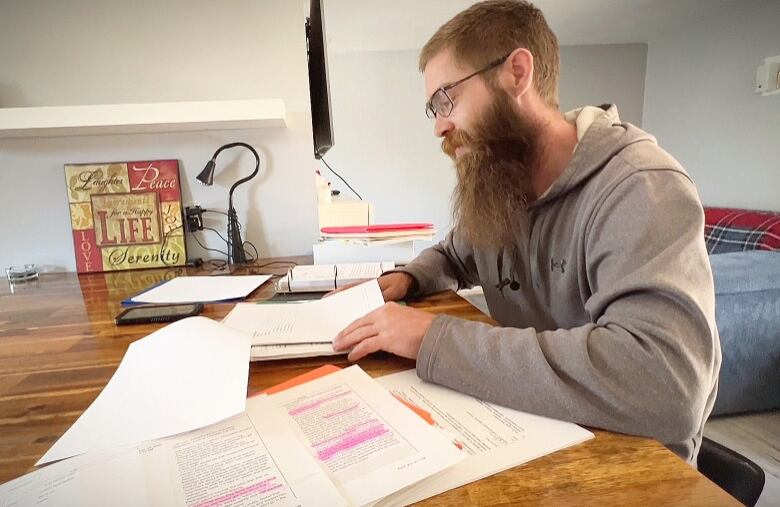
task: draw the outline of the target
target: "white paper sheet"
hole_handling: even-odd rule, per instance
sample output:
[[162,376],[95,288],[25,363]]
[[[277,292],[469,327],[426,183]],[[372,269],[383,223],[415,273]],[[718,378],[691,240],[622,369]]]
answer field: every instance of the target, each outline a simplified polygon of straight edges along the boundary
[[417,484],[378,503],[383,506],[407,505],[488,476],[592,438],[592,433],[574,424],[533,415],[492,404],[444,387],[422,381],[416,374],[415,370],[409,370],[375,379],[390,392],[427,411],[441,428],[455,437],[469,456],[455,466]]
[[309,452],[323,464],[331,480],[348,500],[356,505],[370,504],[392,493],[448,468],[464,458],[465,454],[456,448],[448,438],[425,422],[388,393],[356,365],[278,393],[271,396],[274,403],[285,410]]
[[238,303],[222,322],[230,328],[252,335],[252,346],[287,344],[329,344],[337,334],[355,320],[384,304],[382,293],[375,279],[322,299],[289,304]]
[[245,408],[251,338],[204,317],[190,317],[173,323],[130,345],[118,369],[94,402],[36,464],[40,464],[69,457],[86,452],[159,438],[202,427],[242,412]]
[[223,276],[180,276],[155,287],[132,298],[132,303],[151,303],[155,304],[209,302],[225,301],[244,298],[269,279],[270,275],[227,275]]
[[0,486],[0,505],[83,506],[150,506],[169,505],[184,506],[261,505],[278,507],[307,506],[342,506],[348,504],[296,437],[285,414],[273,405],[266,395],[248,399],[246,412],[210,426],[184,434],[105,451],[96,451],[56,463]]

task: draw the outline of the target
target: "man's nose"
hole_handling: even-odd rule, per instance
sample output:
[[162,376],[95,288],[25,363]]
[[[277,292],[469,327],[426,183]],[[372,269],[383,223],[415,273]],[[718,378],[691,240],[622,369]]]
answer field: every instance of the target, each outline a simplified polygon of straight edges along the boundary
[[450,120],[450,119],[437,113],[434,126],[434,133],[436,137],[443,137],[454,128],[454,124]]

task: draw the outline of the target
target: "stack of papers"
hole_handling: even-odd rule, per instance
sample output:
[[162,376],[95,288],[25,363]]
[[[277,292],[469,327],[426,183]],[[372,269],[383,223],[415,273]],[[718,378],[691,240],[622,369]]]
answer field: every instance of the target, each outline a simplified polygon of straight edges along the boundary
[[432,241],[437,231],[431,223],[402,223],[398,224],[378,224],[362,226],[325,227],[321,229],[321,239],[313,248],[315,264],[339,262],[371,262],[392,261],[400,265],[408,263],[416,256],[415,241]]
[[285,390],[271,396],[274,403],[288,414],[299,438],[306,448],[324,467],[328,476],[352,505],[370,505],[393,493],[406,488],[425,478],[440,473],[466,458],[466,454],[452,445],[451,441],[405,407],[356,365]]
[[321,232],[321,237],[326,240],[339,240],[365,244],[373,242],[382,243],[392,243],[413,240],[431,240],[437,232],[432,223],[397,223],[395,224],[376,224],[364,226],[352,226],[322,227]]
[[[233,316],[234,322],[252,321],[252,308],[295,308],[287,331],[249,335],[202,317],[183,319],[131,344],[118,370],[95,401],[37,464],[62,460],[0,486],[1,505],[175,505],[186,506],[255,505],[278,506],[407,505],[594,437],[591,433],[575,425],[511,410],[418,379],[413,369],[374,380],[356,365],[343,370],[326,366],[280,385],[246,401],[250,341],[272,336],[279,346],[298,346],[303,338],[330,348],[331,334],[306,325],[309,318],[339,331],[348,320],[382,302],[375,280],[322,301],[287,305],[247,305]],[[267,328],[253,324],[255,331]]]
[[593,438],[592,433],[574,424],[538,416],[499,406],[447,388],[422,381],[413,369],[377,378],[378,383],[399,398],[427,414],[429,422],[454,437],[457,446],[469,456],[441,473],[423,480],[406,489],[386,498],[376,505],[389,506],[407,505],[495,474],[521,464]]
[[92,452],[53,464],[0,486],[0,504],[5,505],[84,506],[220,506],[224,505],[313,506],[347,506],[347,501],[298,439],[287,415],[265,395],[247,400],[245,412],[215,424],[187,433],[102,451]]
[[[449,440],[408,410],[356,365],[269,396],[263,395],[248,400],[245,412],[194,431],[124,446],[87,453],[49,466],[0,486],[0,496],[4,503],[27,505],[106,505],[144,506],[148,505],[215,506],[223,505],[320,506],[371,505],[389,495],[448,469],[466,457]],[[127,412],[138,407],[127,406]]]

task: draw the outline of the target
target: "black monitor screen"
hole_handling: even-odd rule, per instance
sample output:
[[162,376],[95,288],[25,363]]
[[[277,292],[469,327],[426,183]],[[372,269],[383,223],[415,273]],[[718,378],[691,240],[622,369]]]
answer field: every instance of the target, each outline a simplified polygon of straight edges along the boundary
[[326,40],[321,0],[311,0],[310,7],[310,15],[306,22],[308,65],[312,120],[314,151],[315,158],[320,159],[334,143],[330,106],[330,100],[328,84],[328,78]]

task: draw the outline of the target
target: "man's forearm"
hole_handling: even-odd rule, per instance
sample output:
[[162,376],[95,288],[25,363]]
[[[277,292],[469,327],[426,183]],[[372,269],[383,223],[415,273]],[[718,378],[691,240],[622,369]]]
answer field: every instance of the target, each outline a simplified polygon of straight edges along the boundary
[[[691,438],[700,427],[712,380],[715,351],[714,339],[704,318],[681,318],[672,329],[657,328],[655,322],[646,322],[640,318],[627,320],[625,327],[610,323],[588,324],[574,329],[537,332],[532,329],[503,328],[442,315],[434,321],[425,336],[418,356],[417,369],[419,377],[498,404],[540,415],[621,432],[652,437],[666,443],[675,443]],[[665,302],[645,302],[646,309],[660,315],[674,316],[675,311],[658,312]]]
[[424,295],[449,290],[457,290],[475,284],[477,279],[476,267],[474,262],[472,249],[467,245],[460,243],[456,240],[455,232],[450,232],[443,241],[424,250],[411,262],[405,266],[394,270],[407,273],[415,279],[416,284],[415,290],[408,295]]

